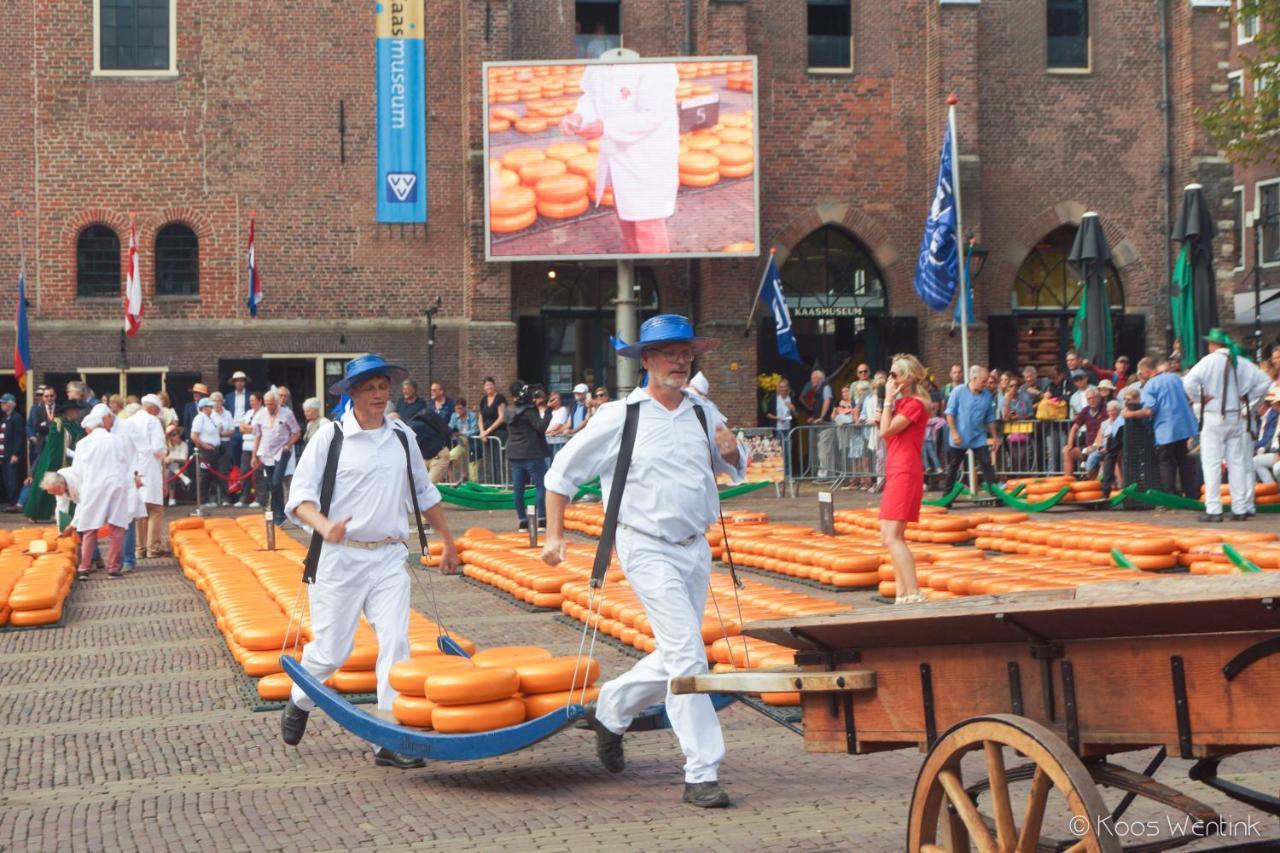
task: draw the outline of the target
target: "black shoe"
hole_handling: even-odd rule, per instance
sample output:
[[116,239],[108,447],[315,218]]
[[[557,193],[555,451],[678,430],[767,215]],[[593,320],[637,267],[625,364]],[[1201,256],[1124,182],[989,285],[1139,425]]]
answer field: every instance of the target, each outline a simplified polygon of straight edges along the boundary
[[1234,522],[1240,522],[1247,521],[1252,515],[1248,513],[1230,513],[1230,520]]
[[403,770],[420,768],[426,765],[424,759],[411,756],[382,747],[374,752],[375,766],[391,766]]
[[596,735],[596,747],[597,755],[603,766],[611,773],[621,773],[625,768],[625,758],[622,743],[623,735],[614,733],[601,723],[596,716],[596,702],[589,702],[586,707],[586,721]]
[[730,806],[730,800],[726,791],[715,781],[695,783],[685,783],[683,797],[683,802],[702,808],[724,808]]
[[1205,522],[1220,523],[1224,520],[1222,513],[1211,513],[1205,512],[1200,517],[1200,521]]
[[281,733],[282,739],[287,745],[295,746],[299,743],[305,732],[310,713],[303,710],[290,700],[283,711],[281,719]]
[[518,531],[528,531],[528,523],[527,519],[521,519],[518,524]]

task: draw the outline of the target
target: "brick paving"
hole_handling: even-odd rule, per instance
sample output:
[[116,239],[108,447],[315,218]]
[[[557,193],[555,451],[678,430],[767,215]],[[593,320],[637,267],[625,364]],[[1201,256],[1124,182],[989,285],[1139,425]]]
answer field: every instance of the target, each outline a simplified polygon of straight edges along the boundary
[[[856,757],[805,754],[799,737],[748,708],[734,706],[721,714],[729,753],[721,774],[736,804],[726,812],[703,813],[679,803],[682,756],[669,732],[628,737],[628,770],[614,778],[598,767],[588,734],[573,729],[523,752],[481,762],[433,765],[409,773],[373,767],[366,748],[318,714],[300,748],[290,750],[278,741],[278,714],[249,711],[205,603],[169,561],[149,561],[122,581],[88,579],[73,593],[62,629],[0,633],[0,850],[474,850],[901,850],[910,793],[922,757],[911,750]],[[482,646],[532,642],[566,654],[577,649],[577,634],[545,613],[527,613],[465,583],[443,578],[434,582],[447,621]],[[1272,792],[1280,785],[1273,751],[1235,759],[1226,766],[1236,778]],[[811,523],[817,512],[812,494],[793,502],[754,497],[748,503],[780,519]],[[475,524],[510,529],[510,513],[450,512],[456,530]],[[1187,782],[1186,791],[1238,819],[1251,812]],[[607,675],[631,665],[628,657],[606,646],[597,651]],[[1189,763],[1170,760],[1159,779],[1179,786]],[[838,507],[874,503],[874,495],[839,493]],[[1254,814],[1267,837],[1280,839],[1276,819]],[[858,593],[838,598],[858,606],[877,606]],[[415,589],[415,605],[427,612],[426,591]],[[1256,522],[1257,529],[1280,529],[1280,520]],[[1120,761],[1137,767],[1139,756]]]

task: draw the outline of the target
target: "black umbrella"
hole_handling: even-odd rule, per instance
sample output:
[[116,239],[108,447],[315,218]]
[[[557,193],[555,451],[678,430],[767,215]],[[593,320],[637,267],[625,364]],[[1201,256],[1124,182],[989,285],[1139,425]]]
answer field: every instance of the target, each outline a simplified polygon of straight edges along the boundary
[[1182,350],[1189,362],[1194,363],[1203,352],[1202,337],[1219,323],[1216,290],[1216,279],[1213,267],[1213,240],[1218,233],[1200,184],[1190,184],[1184,190],[1183,202],[1170,238],[1183,243],[1173,275],[1171,301],[1175,334],[1181,340]]
[[1090,212],[1084,214],[1069,256],[1070,260],[1080,275],[1083,287],[1073,330],[1076,348],[1080,356],[1095,364],[1110,366],[1112,362],[1112,338],[1111,311],[1106,271],[1111,258],[1111,251],[1097,213]]

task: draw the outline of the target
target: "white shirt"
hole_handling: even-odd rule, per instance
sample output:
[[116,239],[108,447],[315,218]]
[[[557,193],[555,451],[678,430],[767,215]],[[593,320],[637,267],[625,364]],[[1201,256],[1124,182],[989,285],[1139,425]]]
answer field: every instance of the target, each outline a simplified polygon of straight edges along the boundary
[[[233,432],[237,429],[236,419],[232,412],[228,409],[224,406],[221,412],[214,409],[209,412],[209,416],[217,426],[221,432]],[[230,435],[222,437],[224,442],[230,440]]]
[[1237,357],[1235,371],[1231,370],[1228,351],[1224,348],[1207,354],[1183,377],[1184,388],[1189,398],[1196,404],[1205,401],[1204,413],[1220,416],[1224,415],[1224,372],[1225,376],[1225,416],[1239,418],[1242,402],[1240,397],[1245,396],[1251,409],[1257,405],[1270,387],[1272,380],[1251,361],[1243,357]]
[[673,543],[693,535],[701,536],[718,517],[719,499],[714,472],[729,475],[735,483],[744,480],[748,455],[742,441],[738,441],[739,464],[732,467],[719,452],[711,432],[723,417],[713,403],[704,404],[708,427],[704,433],[693,409],[693,397],[688,393],[673,412],[651,397],[645,389],[636,388],[625,401],[613,401],[600,406],[584,428],[558,452],[545,478],[546,489],[571,497],[581,484],[599,475],[606,506],[609,498],[628,403],[640,402],[635,448],[618,519],[634,529]]
[[[55,496],[55,505],[56,511],[55,520],[59,527],[59,533],[63,532],[66,528],[61,525],[61,514],[71,515],[71,505],[74,503],[78,505],[80,500],[79,485],[79,477],[71,465],[60,469],[57,473],[62,476],[66,484],[66,488],[63,494]],[[67,527],[74,526],[75,517],[71,516],[67,522]]]
[[78,452],[71,467],[78,479],[78,492],[75,525],[80,532],[99,529],[105,522],[120,527],[127,527],[134,517],[129,493],[135,491],[132,478],[131,465],[133,454],[131,445],[123,438],[99,427],[91,431],[76,444]]
[[[569,410],[566,406],[562,405],[558,408],[553,410],[548,429],[559,426],[567,426],[569,422]],[[548,434],[546,440],[548,444],[563,445],[569,440],[569,436],[564,434]]]
[[240,418],[243,414],[249,410],[249,392],[246,388],[246,390],[239,392],[233,390],[226,393],[224,400],[224,410],[228,411],[232,414],[233,418]]
[[1072,393],[1069,399],[1069,418],[1074,419],[1077,414],[1088,406],[1087,399],[1087,390],[1093,390],[1093,386],[1089,386],[1088,388],[1076,391]]
[[[340,425],[344,436],[339,459],[332,504],[327,517],[334,519],[351,518],[346,527],[348,539],[362,542],[374,542],[386,539],[407,539],[409,532],[407,513],[411,510],[404,449],[392,431],[399,431],[407,437],[419,507],[423,512],[441,501],[440,494],[430,479],[412,430],[402,422],[385,419],[381,428],[362,430],[351,410],[341,418]],[[300,503],[310,502],[319,507],[322,479],[335,427],[330,423],[319,428],[307,444],[295,471],[285,511],[289,519],[301,527],[305,526],[295,513]]]
[[131,442],[134,453],[132,469],[140,475],[143,481],[142,494],[143,501],[147,504],[159,505],[163,503],[163,471],[159,454],[163,455],[166,449],[164,435],[159,418],[142,408],[124,421],[127,427],[123,436]]
[[221,432],[219,426],[213,417],[213,410],[202,410],[192,422],[191,429],[192,437],[197,438],[203,443],[211,446],[216,449],[222,441]]
[[790,396],[783,397],[775,392],[774,396],[775,402],[775,414],[777,418],[775,425],[776,429],[780,431],[785,431],[790,429],[792,425],[793,416],[788,404],[790,400]]

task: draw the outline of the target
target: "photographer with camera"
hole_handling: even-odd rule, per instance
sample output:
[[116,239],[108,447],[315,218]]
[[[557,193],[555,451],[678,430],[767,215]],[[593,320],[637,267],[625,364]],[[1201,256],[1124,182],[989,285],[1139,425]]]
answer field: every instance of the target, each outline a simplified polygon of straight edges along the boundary
[[544,481],[549,453],[545,435],[552,416],[551,409],[541,414],[534,400],[534,392],[538,389],[518,380],[510,386],[511,401],[506,408],[504,419],[508,430],[507,455],[511,469],[514,508],[518,517],[520,530],[527,530],[524,494],[527,486],[532,484],[536,488],[537,527],[545,527],[546,510]]

